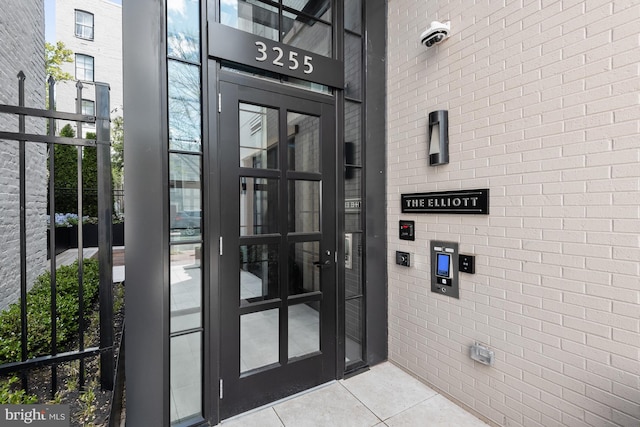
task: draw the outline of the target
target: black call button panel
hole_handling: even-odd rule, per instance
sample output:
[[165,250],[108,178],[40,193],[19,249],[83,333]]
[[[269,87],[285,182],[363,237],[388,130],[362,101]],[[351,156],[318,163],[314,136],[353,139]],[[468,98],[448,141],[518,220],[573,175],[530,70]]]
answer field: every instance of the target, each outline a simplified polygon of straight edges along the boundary
[[413,221],[399,220],[399,236],[400,240],[406,240],[415,241],[415,222]]

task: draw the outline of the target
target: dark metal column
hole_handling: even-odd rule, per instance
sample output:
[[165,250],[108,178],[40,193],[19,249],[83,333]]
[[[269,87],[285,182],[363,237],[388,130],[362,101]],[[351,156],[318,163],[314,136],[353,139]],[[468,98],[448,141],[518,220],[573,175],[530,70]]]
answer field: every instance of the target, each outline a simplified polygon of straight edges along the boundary
[[126,330],[127,426],[168,426],[170,406],[169,395],[169,280],[168,167],[168,142],[166,72],[166,2],[155,0],[123,1],[123,28],[125,171],[125,204],[127,208],[125,223],[126,247],[126,284],[125,288]]
[[102,83],[95,83],[96,99],[96,127],[98,175],[98,237],[100,321],[100,347],[108,349],[100,354],[101,366],[101,384],[103,389],[113,390],[114,374],[114,368],[113,345],[114,341],[113,324],[113,270],[112,247],[112,187],[110,141],[110,120],[109,85]]
[[386,232],[386,193],[378,189],[386,189],[386,133],[385,129],[386,111],[386,16],[387,4],[386,0],[368,0],[364,3],[366,30],[366,97],[365,104],[366,176],[367,201],[366,220],[366,275],[367,361],[371,365],[387,360],[387,261]]

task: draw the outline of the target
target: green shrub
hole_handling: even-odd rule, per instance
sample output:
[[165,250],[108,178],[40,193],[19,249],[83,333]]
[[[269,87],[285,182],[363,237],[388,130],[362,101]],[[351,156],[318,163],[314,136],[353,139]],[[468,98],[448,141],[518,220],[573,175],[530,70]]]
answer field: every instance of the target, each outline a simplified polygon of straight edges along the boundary
[[37,396],[27,394],[23,389],[15,389],[12,385],[17,382],[18,382],[18,378],[14,376],[6,380],[0,380],[0,404],[33,404],[37,403]]
[[[78,262],[71,265],[58,268],[56,272],[57,341],[57,352],[68,351],[71,347],[77,348],[76,338],[79,328],[78,277]],[[28,358],[49,354],[51,349],[51,295],[50,272],[40,275],[27,295],[27,338]],[[8,309],[0,314],[0,365],[11,362],[19,361],[21,356],[21,328],[20,301],[10,305]],[[99,283],[98,261],[94,259],[86,259],[83,264],[84,314],[86,320],[98,295]]]

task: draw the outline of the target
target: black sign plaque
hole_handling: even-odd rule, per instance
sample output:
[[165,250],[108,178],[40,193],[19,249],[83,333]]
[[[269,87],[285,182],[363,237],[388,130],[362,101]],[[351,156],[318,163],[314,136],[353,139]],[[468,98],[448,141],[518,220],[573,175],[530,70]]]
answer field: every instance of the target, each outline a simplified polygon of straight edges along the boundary
[[472,190],[464,190],[437,192],[405,194],[401,195],[401,204],[402,213],[452,214],[489,214],[489,189],[476,189]]
[[289,45],[245,32],[222,24],[212,23],[209,28],[209,55],[218,58],[305,80],[319,83],[338,88],[344,88],[343,62]]

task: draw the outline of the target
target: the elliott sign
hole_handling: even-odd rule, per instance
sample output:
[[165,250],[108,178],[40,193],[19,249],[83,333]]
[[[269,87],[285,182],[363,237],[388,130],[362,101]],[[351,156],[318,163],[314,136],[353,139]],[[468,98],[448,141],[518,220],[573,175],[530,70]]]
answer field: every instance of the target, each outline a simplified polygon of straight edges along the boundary
[[489,214],[489,189],[476,189],[472,190],[464,190],[423,193],[401,194],[401,204],[402,213],[462,214]]

